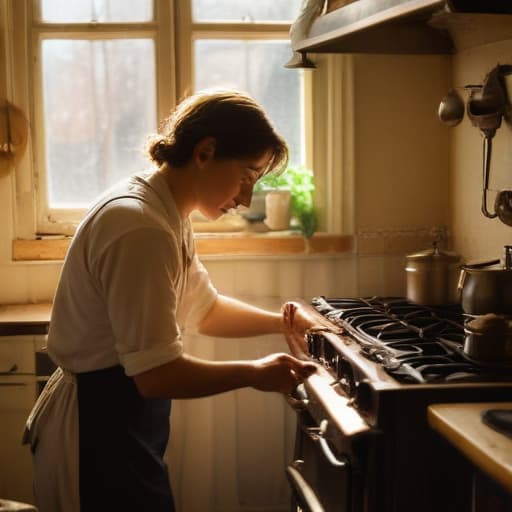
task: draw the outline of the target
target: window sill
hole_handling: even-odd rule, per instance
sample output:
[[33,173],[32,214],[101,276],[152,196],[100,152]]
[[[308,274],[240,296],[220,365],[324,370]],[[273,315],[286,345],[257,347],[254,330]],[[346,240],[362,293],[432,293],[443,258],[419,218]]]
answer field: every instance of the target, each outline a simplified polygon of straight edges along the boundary
[[[248,256],[271,255],[326,254],[344,253],[352,251],[354,247],[353,237],[349,235],[335,235],[324,233],[316,233],[307,244],[302,236],[289,232],[253,233],[200,233],[195,236],[197,252],[200,256],[223,255],[236,255]],[[34,240],[14,240],[12,247],[12,260],[17,261],[34,261],[63,260],[65,256],[72,237]]]

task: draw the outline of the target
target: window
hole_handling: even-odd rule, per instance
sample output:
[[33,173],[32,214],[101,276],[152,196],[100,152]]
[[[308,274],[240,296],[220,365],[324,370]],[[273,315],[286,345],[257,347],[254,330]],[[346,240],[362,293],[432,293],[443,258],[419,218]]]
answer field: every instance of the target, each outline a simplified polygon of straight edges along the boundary
[[[32,208],[36,221],[31,232],[47,234],[72,234],[88,206],[100,193],[120,179],[149,166],[143,151],[146,135],[157,130],[158,120],[164,117],[175,102],[175,74],[172,22],[172,2],[167,0],[35,0],[24,2],[9,0],[15,34],[26,34],[20,55],[25,58],[25,69],[21,70],[19,60],[13,55],[15,83],[26,86],[33,137],[33,167],[31,177],[35,200]],[[20,194],[20,186],[17,182],[18,200],[26,211],[26,194]],[[29,230],[25,221],[18,231],[24,234]]]
[[304,165],[318,171],[317,192],[321,207],[331,203],[325,192],[329,173],[324,147],[314,150],[311,134],[317,130],[325,142],[326,128],[320,125],[331,117],[323,114],[333,110],[325,101],[338,96],[336,87],[329,95],[321,94],[333,74],[327,57],[325,67],[314,72],[283,68],[292,55],[289,40],[289,25],[298,15],[303,0],[134,0],[33,0],[24,2],[5,0],[5,19],[0,22],[5,29],[7,45],[8,97],[29,115],[32,136],[29,154],[16,173],[16,238],[32,238],[36,235],[72,234],[90,202],[110,184],[149,165],[142,151],[146,134],[153,132],[179,98],[194,90],[213,87],[232,87],[246,90],[260,102],[291,147],[291,165]]

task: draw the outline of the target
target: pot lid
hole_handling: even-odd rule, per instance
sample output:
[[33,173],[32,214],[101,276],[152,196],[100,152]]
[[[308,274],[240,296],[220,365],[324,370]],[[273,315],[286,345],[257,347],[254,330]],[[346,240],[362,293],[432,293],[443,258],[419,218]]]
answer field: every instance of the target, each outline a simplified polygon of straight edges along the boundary
[[435,262],[445,262],[449,263],[454,262],[459,262],[461,258],[457,253],[443,250],[438,247],[435,241],[432,248],[416,253],[405,256],[409,260],[426,262],[430,261]]

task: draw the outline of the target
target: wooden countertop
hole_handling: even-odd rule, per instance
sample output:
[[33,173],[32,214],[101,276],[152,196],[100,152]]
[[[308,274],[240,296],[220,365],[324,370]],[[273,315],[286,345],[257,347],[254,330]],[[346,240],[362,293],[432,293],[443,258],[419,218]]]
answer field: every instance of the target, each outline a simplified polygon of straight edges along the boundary
[[34,324],[49,323],[52,304],[50,303],[41,303],[37,304],[8,304],[0,305],[0,324]]
[[485,425],[481,419],[482,412],[488,409],[512,409],[512,402],[497,402],[493,403],[436,404],[428,407],[428,420],[431,427],[443,436],[460,451],[478,468],[504,487],[508,492],[512,493],[512,439],[500,433]]

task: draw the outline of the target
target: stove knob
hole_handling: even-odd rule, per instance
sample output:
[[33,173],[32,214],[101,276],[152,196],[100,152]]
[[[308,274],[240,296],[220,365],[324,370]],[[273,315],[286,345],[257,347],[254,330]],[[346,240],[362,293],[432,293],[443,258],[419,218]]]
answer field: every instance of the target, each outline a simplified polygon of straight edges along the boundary
[[373,399],[373,394],[371,384],[367,381],[364,380],[356,384],[355,391],[355,402],[359,410],[364,411],[370,411],[372,407]]
[[308,351],[314,358],[318,358],[321,356],[322,346],[322,340],[320,336],[316,334],[309,333],[306,336]]

